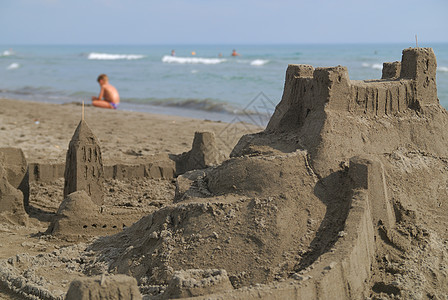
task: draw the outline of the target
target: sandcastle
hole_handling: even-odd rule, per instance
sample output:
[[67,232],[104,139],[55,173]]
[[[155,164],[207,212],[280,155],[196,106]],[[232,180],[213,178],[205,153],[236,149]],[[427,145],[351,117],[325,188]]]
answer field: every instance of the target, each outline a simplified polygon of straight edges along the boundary
[[[132,213],[122,209],[115,209],[103,207],[105,173],[103,167],[100,146],[97,139],[84,120],[81,120],[69,144],[65,166],[64,181],[64,197],[55,216],[47,229],[47,233],[72,241],[76,241],[95,236],[110,234],[118,232],[132,224],[142,216],[142,213]],[[120,166],[115,165],[110,171],[115,172],[116,177],[124,178],[124,172],[118,175],[116,172]],[[126,168],[121,168],[122,172]]]
[[[443,183],[448,177],[443,165],[448,153],[447,114],[438,103],[435,81],[436,60],[431,48],[404,49],[401,63],[385,64],[383,80],[350,81],[345,67],[319,68],[303,65],[290,65],[287,71],[283,97],[265,131],[243,137],[231,153],[233,158],[203,172],[187,173],[190,189],[184,186],[179,193],[187,194],[194,189],[186,203],[179,194],[179,204],[156,212],[142,219],[125,232],[98,241],[89,249],[111,261],[110,269],[120,273],[133,274],[140,283],[167,284],[177,270],[220,268],[226,270],[234,290],[196,298],[277,299],[361,299],[374,293],[406,296],[405,283],[400,290],[390,279],[372,276],[371,270],[386,263],[389,268],[397,263],[389,258],[402,251],[419,251],[411,246],[402,224],[410,210],[405,199],[415,197],[409,190],[425,189],[427,194],[419,192],[419,200],[434,208],[431,195],[443,193],[431,181],[430,169],[406,162],[414,156],[430,157],[433,165],[440,169],[439,178]],[[117,253],[106,255],[117,243],[123,246]],[[413,176],[412,187],[405,184],[402,176]],[[136,266],[132,265],[133,257],[140,257]],[[440,275],[437,264],[431,271]],[[433,234],[446,234],[443,230]]]
[[[136,279],[142,293],[158,299],[185,297],[202,299],[346,299],[442,297],[446,292],[448,238],[447,228],[436,225],[439,220],[448,220],[446,201],[448,197],[448,115],[438,102],[435,80],[436,60],[431,48],[410,48],[403,51],[401,62],[385,63],[381,80],[350,81],[346,67],[315,68],[307,65],[290,65],[287,69],[283,96],[265,131],[243,136],[233,150],[230,159],[206,169],[189,171],[177,178],[177,192],[173,204],[154,211],[115,235],[98,238],[76,257],[84,274],[97,274],[98,270],[106,274],[126,274]],[[58,216],[62,219],[72,210],[80,214],[83,207],[97,207],[83,190],[68,196]],[[96,289],[101,279],[90,279],[91,288]],[[70,228],[76,224],[59,223]],[[18,262],[12,261],[12,267],[18,267]]]

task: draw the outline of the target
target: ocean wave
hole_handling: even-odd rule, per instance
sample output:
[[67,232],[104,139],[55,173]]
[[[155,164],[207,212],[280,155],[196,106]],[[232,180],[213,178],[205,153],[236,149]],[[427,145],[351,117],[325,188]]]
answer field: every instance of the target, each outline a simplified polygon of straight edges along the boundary
[[7,68],[7,70],[12,70],[17,69],[21,66],[17,63],[14,63],[10,64]]
[[93,52],[88,54],[87,58],[90,60],[136,60],[141,59],[146,57],[147,56],[136,54],[119,54],[99,53]]
[[139,98],[130,98],[126,99],[121,99],[126,102],[151,105],[156,106],[172,107],[186,109],[196,110],[219,113],[234,114],[242,114],[242,110],[240,107],[218,100],[219,99],[207,98],[200,99],[194,98],[188,98],[184,99],[180,98],[145,98],[147,99]]
[[33,95],[39,95],[43,96],[54,95],[61,95],[62,93],[63,92],[54,91],[51,87],[45,86],[38,87],[28,86],[23,86],[23,87],[15,89],[3,89],[2,88],[1,93],[6,93],[10,95],[26,96]]
[[373,64],[372,67],[374,69],[382,70],[383,66],[382,64]]
[[0,53],[0,57],[4,56],[7,57],[5,56],[10,56],[14,55],[14,52],[11,50],[6,50]]
[[[383,67],[382,64],[376,64],[362,63],[362,67],[375,69],[382,70]],[[437,66],[437,71],[442,72],[448,72],[448,67],[444,66],[439,66],[438,68]]]
[[162,62],[167,63],[188,64],[218,64],[226,61],[226,59],[218,58],[212,58],[192,57],[179,57],[166,55],[162,57]]
[[376,63],[372,64],[366,63],[362,63],[362,67],[370,68],[375,69],[382,70],[383,66],[384,65]]
[[183,109],[196,110],[208,112],[213,113],[218,113],[232,115],[245,116],[250,118],[257,117],[266,118],[270,118],[271,114],[265,111],[260,111],[248,108],[243,108],[236,104],[233,104],[215,99],[211,98],[200,99],[190,98],[185,99],[173,98],[166,98],[162,99],[158,98],[141,99],[137,99],[123,99],[123,102],[127,102],[134,103],[144,104],[156,106],[171,107]]
[[211,112],[230,113],[235,114],[239,109],[227,103],[220,102],[220,101],[208,98],[204,99],[194,99],[191,98],[187,99],[160,99],[154,100],[149,103],[152,105],[158,105],[163,106],[183,108],[199,110],[207,111]]
[[270,60],[256,59],[252,61],[251,60],[250,65],[255,66],[261,66],[267,64],[269,61]]

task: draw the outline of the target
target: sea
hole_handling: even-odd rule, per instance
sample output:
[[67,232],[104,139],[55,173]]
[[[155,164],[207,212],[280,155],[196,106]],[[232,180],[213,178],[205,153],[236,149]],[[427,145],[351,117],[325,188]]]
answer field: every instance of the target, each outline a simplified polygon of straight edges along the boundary
[[[99,74],[107,73],[111,84],[117,87],[121,97],[119,109],[173,115],[228,122],[237,120],[265,124],[280,100],[283,92],[285,75],[288,64],[309,64],[315,67],[346,66],[351,80],[381,79],[382,62],[400,61],[402,50],[416,45],[411,44],[328,44],[264,45],[0,45],[0,98],[17,99],[53,103],[83,102],[90,103],[92,96],[98,96],[99,86],[96,80]],[[433,47],[438,63],[437,75],[438,95],[441,105],[448,109],[448,43],[421,44],[420,47]],[[234,49],[240,56],[230,56]],[[265,116],[257,119],[256,114]]]

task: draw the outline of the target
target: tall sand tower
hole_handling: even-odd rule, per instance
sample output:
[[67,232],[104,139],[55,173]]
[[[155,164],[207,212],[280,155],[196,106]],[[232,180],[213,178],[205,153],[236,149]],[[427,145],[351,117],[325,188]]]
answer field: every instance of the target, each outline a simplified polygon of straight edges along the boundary
[[93,202],[99,205],[103,205],[103,200],[104,194],[103,189],[104,175],[102,159],[100,147],[97,139],[85,121],[81,120],[69,144],[66,158],[64,192],[64,198],[76,191],[84,190],[91,198]]

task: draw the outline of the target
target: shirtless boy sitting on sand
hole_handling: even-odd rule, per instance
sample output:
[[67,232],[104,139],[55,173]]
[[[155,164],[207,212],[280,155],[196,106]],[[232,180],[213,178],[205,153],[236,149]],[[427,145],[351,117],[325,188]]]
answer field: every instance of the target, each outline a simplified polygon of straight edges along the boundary
[[97,80],[101,88],[100,93],[98,97],[92,96],[92,104],[97,107],[117,109],[119,102],[120,104],[120,99],[119,94],[116,88],[109,83],[107,74],[102,74],[98,76]]

